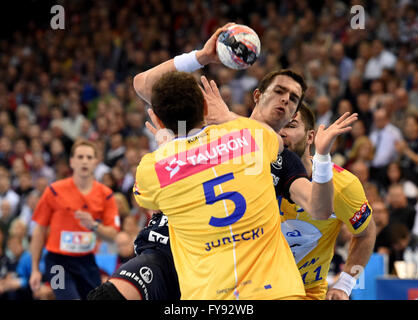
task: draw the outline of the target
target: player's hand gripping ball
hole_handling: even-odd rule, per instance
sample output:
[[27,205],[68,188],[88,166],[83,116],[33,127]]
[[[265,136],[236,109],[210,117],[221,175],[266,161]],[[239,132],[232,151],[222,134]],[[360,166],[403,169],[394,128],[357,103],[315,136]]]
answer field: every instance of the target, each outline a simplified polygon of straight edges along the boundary
[[245,69],[251,66],[258,59],[261,49],[261,45],[259,37],[254,30],[244,25],[236,24],[231,26],[225,31],[218,36],[216,48],[217,54],[221,62],[227,67],[234,69]]

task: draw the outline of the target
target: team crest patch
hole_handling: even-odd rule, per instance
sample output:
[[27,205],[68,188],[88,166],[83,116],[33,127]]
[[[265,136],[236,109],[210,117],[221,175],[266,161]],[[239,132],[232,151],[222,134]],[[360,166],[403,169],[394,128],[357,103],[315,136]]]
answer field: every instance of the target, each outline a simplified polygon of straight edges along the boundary
[[152,270],[148,267],[142,267],[139,271],[140,274],[142,278],[147,284],[151,283],[153,279],[153,275]]
[[283,162],[282,157],[283,156],[279,155],[275,162],[271,163],[272,166],[278,170],[281,170],[282,168]]
[[360,210],[354,213],[353,217],[349,219],[350,222],[355,230],[356,230],[363,225],[362,224],[366,221],[369,216],[371,212],[367,202],[366,202],[362,205]]

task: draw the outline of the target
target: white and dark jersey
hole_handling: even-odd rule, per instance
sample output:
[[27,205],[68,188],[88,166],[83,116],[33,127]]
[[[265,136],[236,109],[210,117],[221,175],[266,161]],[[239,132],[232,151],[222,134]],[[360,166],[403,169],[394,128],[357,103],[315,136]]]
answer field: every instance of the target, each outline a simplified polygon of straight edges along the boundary
[[169,240],[168,221],[166,216],[163,213],[159,212],[154,214],[148,224],[148,226],[141,230],[134,242],[134,250],[136,255],[140,255],[144,250],[158,248],[162,250],[167,254],[171,256],[171,253]]
[[290,194],[289,190],[290,186],[296,179],[301,178],[308,178],[306,170],[299,157],[292,151],[286,148],[285,148],[282,153],[278,155],[277,160],[271,164],[271,173],[277,198],[283,197],[292,203],[294,202],[290,198]]

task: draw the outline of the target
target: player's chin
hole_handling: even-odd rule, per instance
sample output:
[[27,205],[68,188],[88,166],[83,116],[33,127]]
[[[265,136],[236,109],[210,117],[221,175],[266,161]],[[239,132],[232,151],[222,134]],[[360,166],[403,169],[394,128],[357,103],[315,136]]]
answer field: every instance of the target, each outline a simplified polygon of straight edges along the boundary
[[89,169],[82,169],[78,171],[78,175],[81,177],[89,177],[93,175],[93,171]]
[[280,129],[285,127],[289,122],[288,116],[287,118],[284,113],[275,113],[271,118],[272,127]]

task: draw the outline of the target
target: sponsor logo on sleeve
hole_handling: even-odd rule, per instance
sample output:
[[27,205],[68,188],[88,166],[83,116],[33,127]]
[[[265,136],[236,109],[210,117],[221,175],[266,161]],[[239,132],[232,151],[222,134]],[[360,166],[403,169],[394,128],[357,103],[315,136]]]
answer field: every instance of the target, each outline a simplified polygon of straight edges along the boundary
[[355,212],[352,218],[349,219],[350,222],[354,229],[355,230],[356,230],[361,227],[364,222],[366,221],[369,216],[371,212],[371,211],[366,201],[361,207],[359,211]]
[[140,274],[143,280],[148,284],[152,282],[153,278],[153,274],[152,270],[148,267],[144,266],[139,271]]

